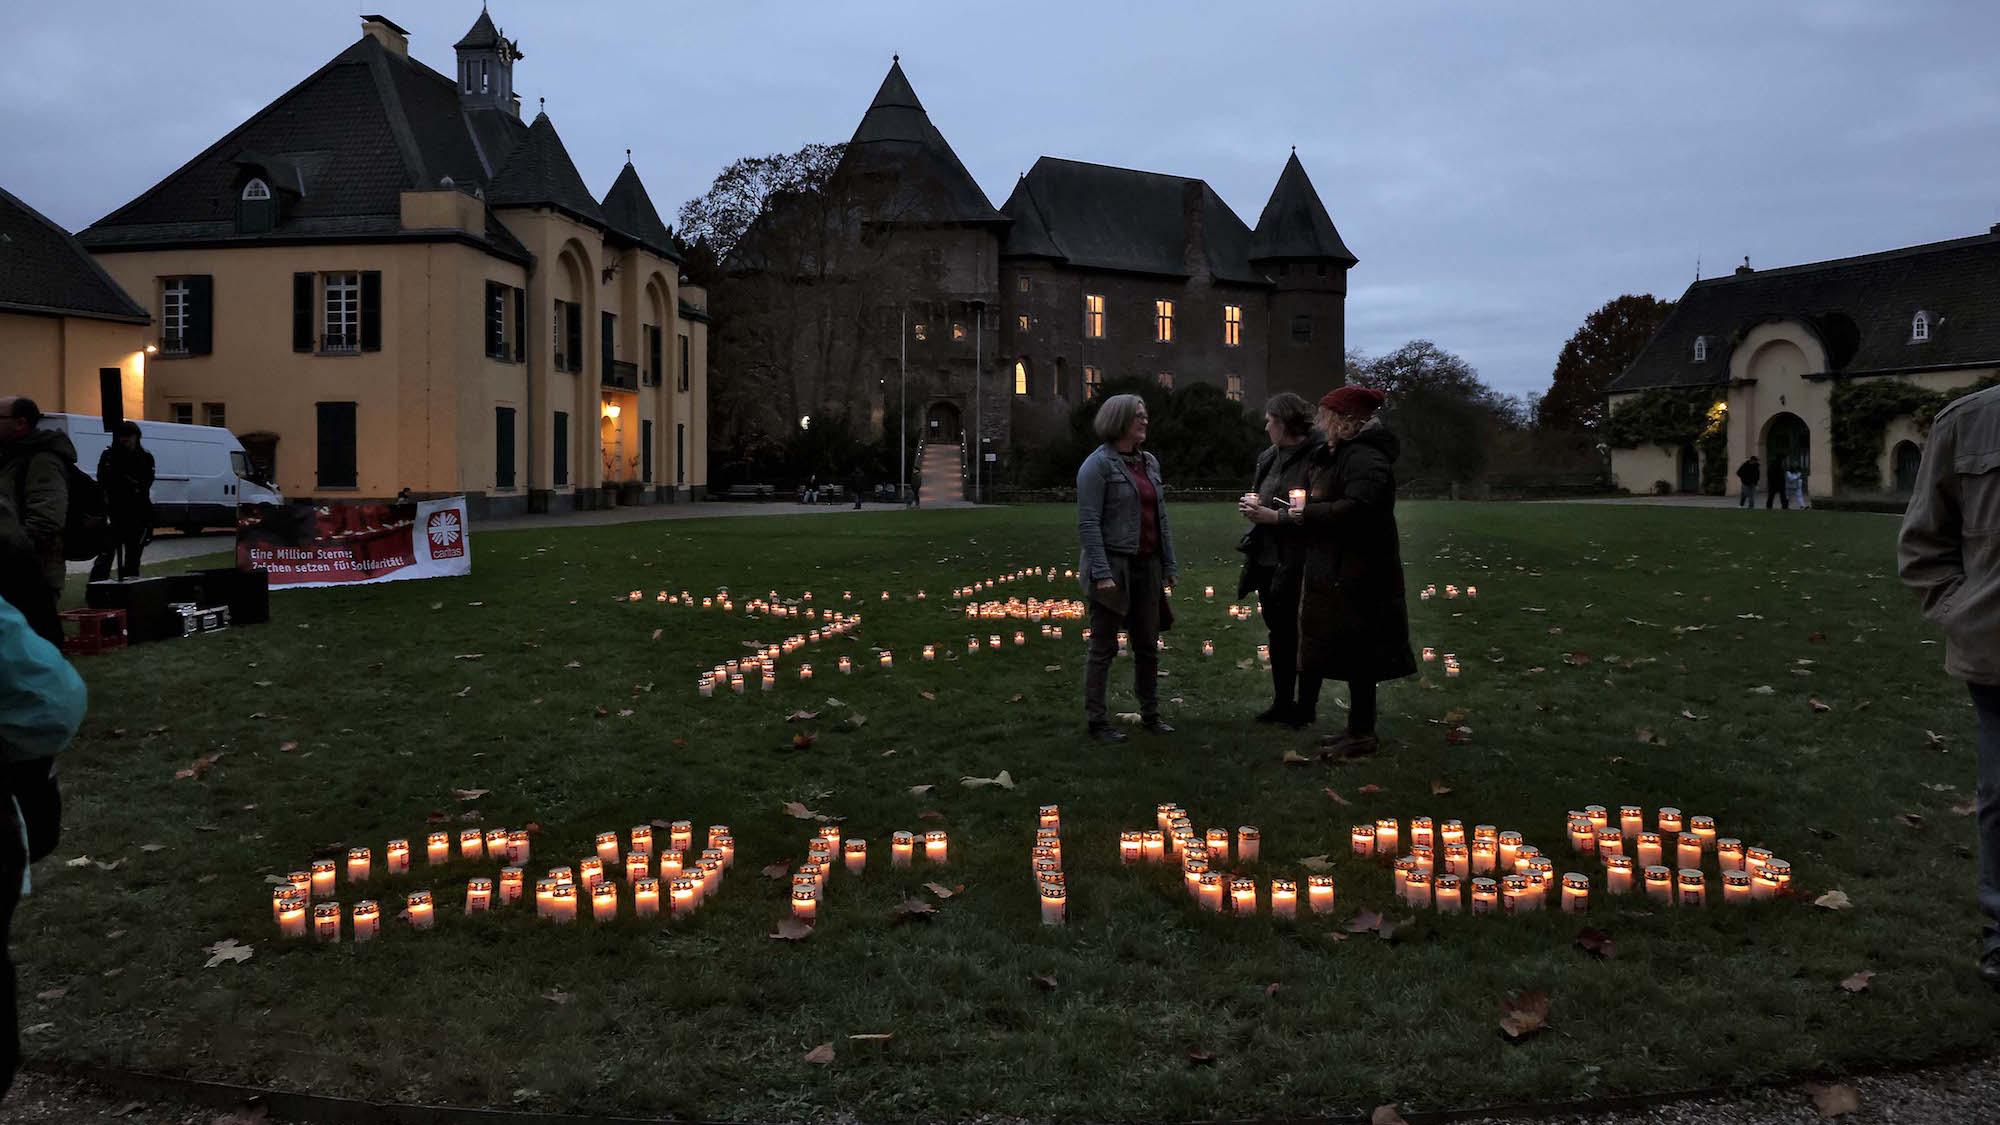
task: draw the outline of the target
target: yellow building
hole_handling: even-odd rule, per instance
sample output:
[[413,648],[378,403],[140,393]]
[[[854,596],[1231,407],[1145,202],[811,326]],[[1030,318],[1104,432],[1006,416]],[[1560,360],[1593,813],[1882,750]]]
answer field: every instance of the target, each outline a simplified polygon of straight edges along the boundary
[[706,294],[683,281],[673,242],[630,161],[601,200],[588,191],[546,112],[523,123],[512,70],[521,53],[484,12],[457,45],[453,77],[411,58],[406,31],[382,16],[364,16],[361,39],[156,186],[79,235],[107,272],[154,310],[158,337],[145,392],[146,418],[229,426],[287,496],[339,499],[466,493],[475,513],[499,514],[699,498],[706,491]]
[[4,190],[0,190],[0,396],[27,395],[45,412],[99,414],[115,394],[122,413],[137,417],[142,408],[147,343],[151,337],[149,317],[65,230]]
[[1954,395],[2000,376],[2000,321],[1990,307],[2000,288],[2000,225],[1985,234],[1842,259],[1764,270],[1741,266],[1728,276],[1694,282],[1634,362],[1608,389],[1607,435],[1618,434],[1620,411],[1656,410],[1671,398],[1688,422],[1677,437],[1650,426],[1647,440],[1609,450],[1615,484],[1630,492],[1739,490],[1735,472],[1753,453],[1760,458],[1760,494],[1787,471],[1799,471],[1810,495],[1879,499],[1909,494],[1932,415]]

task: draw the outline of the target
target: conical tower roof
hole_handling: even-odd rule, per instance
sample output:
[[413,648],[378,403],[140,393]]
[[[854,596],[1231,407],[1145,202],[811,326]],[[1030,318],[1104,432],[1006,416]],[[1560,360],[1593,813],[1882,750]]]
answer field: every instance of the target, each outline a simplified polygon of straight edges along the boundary
[[659,215],[633,164],[628,160],[601,203],[601,211],[611,228],[665,257],[678,262],[681,256],[672,249],[672,237]]
[[1357,261],[1342,240],[1294,150],[1284,168],[1254,230],[1249,253],[1250,260],[1293,259],[1318,259],[1340,261],[1351,267]]
[[864,208],[872,220],[895,222],[1005,222],[929,118],[900,65],[896,59],[852,137],[834,178],[849,190],[865,187],[859,179],[881,179],[890,189],[867,192]]
[[1002,247],[1003,257],[1042,257],[1060,260],[1066,257],[1055,241],[1028,177],[1023,175],[1002,208],[1002,213],[1013,221]]
[[502,41],[501,36],[488,11],[482,7],[482,11],[472,27],[454,46],[454,50],[475,49],[490,49],[495,47]]
[[550,206],[602,227],[611,225],[584,183],[546,112],[541,112],[535,119],[493,180],[487,192],[488,204],[494,207],[521,206]]

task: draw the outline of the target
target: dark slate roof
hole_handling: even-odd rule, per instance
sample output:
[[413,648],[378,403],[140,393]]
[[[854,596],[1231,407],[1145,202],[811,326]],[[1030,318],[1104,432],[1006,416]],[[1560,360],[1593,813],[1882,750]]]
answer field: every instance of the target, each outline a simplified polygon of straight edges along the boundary
[[503,41],[497,28],[486,9],[482,6],[482,11],[468,32],[454,45],[454,49],[490,49],[499,45]]
[[1220,280],[1251,284],[1266,284],[1267,276],[1250,265],[1251,232],[1213,189],[1202,180],[1043,156],[1019,183],[1007,203],[1006,214],[1017,221],[1002,249],[1003,255],[1056,257],[1074,267],[1180,277],[1190,276],[1188,250],[1191,233],[1186,206],[1192,192],[1200,215],[1209,273]]
[[[92,249],[240,241],[361,238],[401,233],[400,192],[436,188],[448,177],[461,190],[482,192],[528,130],[517,118],[497,109],[464,109],[452,80],[409,57],[391,52],[366,35],[145,193],[84,230],[79,239]],[[287,192],[283,221],[267,235],[238,234],[234,215],[239,184],[260,167],[275,188]],[[489,217],[487,238],[494,252],[523,260],[529,255],[519,241]]]
[[1294,151],[1288,160],[1271,195],[1260,216],[1252,238],[1249,256],[1254,260],[1305,259],[1328,259],[1343,262],[1350,267],[1358,262],[1344,243]]
[[546,112],[541,112],[487,189],[488,204],[497,208],[512,206],[549,206],[604,228],[610,226],[605,215],[584,183]]
[[863,201],[863,217],[871,221],[925,223],[1000,223],[1004,221],[932,122],[897,62],[893,65],[847,146],[831,182]]
[[[1994,308],[1994,294],[2000,293],[2000,231],[1983,235],[1822,262],[1733,274],[1692,283],[1632,365],[1606,388],[1613,393],[1658,387],[1711,385],[1728,381],[1733,348],[1754,326],[1774,320],[1802,321],[1826,347],[1831,374],[1871,374],[2000,364],[2000,309]],[[1920,309],[1931,315],[1930,339],[1922,344],[1910,342],[1912,319]],[[1694,339],[1708,337],[1707,360],[1694,363]]]
[[0,311],[56,314],[148,324],[151,317],[104,272],[72,235],[19,199],[0,188]]
[[633,164],[628,160],[602,201],[601,210],[610,228],[664,257],[678,263],[683,257],[674,249],[672,237],[659,215]]

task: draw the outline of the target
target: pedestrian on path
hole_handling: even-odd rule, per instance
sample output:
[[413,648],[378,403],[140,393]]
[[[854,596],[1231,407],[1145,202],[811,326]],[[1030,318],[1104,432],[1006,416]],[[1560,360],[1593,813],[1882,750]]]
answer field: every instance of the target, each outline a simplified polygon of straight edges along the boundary
[[1762,471],[1760,460],[1753,454],[1736,470],[1736,475],[1741,483],[1740,507],[1754,509],[1755,495]]
[[96,480],[104,493],[110,533],[90,572],[89,581],[108,579],[115,560],[120,580],[139,577],[143,548],[151,536],[154,515],[149,495],[155,479],[155,462],[152,454],[143,447],[140,428],[128,419],[117,424],[113,441],[99,457]]
[[1765,507],[1769,511],[1775,500],[1782,508],[1789,509],[1790,505],[1789,494],[1785,486],[1785,470],[1782,464],[1774,464],[1768,478]]
[[1978,841],[1978,905],[1986,920],[1978,973],[1985,982],[2000,989],[2000,533],[2000,457],[2000,387],[1961,397],[1936,414],[1899,535],[1898,564],[1901,580],[1920,595],[1924,615],[1945,633],[1945,671],[1967,683],[1977,717],[1976,818]]
[[1806,480],[1804,472],[1795,467],[1785,473],[1787,491],[1790,497],[1791,505],[1802,510],[1809,509],[1810,505],[1806,490]]
[[1175,729],[1161,718],[1158,707],[1158,645],[1167,588],[1178,575],[1171,530],[1163,498],[1165,489],[1158,459],[1140,448],[1147,436],[1149,420],[1143,398],[1132,393],[1110,396],[1096,411],[1094,427],[1103,443],[1086,458],[1077,474],[1080,557],[1078,571],[1089,606],[1090,626],[1083,704],[1090,736],[1102,742],[1123,743],[1128,737],[1110,723],[1106,699],[1110,669],[1118,652],[1120,631],[1125,633],[1134,664],[1134,686],[1143,727],[1156,734],[1171,734]]

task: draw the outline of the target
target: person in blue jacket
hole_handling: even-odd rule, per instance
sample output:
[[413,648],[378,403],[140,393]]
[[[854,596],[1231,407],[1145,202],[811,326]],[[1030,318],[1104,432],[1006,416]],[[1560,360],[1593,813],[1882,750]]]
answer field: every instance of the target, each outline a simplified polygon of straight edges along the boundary
[[4,1027],[0,1027],[0,1099],[10,1087],[20,1059],[15,970],[8,951],[13,914],[27,888],[29,864],[53,852],[59,835],[61,814],[54,756],[70,742],[84,717],[88,697],[82,679],[56,648],[31,628],[22,613],[0,600],[0,970],[0,1004],[4,1004]]

